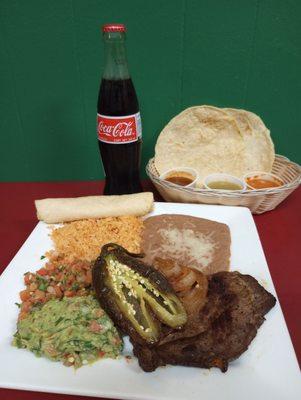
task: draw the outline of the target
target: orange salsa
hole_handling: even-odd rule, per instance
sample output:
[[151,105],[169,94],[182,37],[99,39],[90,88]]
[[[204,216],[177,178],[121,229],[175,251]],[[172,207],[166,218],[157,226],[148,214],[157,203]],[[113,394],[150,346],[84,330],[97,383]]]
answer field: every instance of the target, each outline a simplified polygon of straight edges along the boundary
[[252,177],[246,178],[246,182],[248,186],[254,189],[263,189],[270,188],[279,187],[283,185],[283,183],[280,179],[274,178],[271,180],[261,178],[258,176],[254,176]]
[[193,181],[193,179],[183,176],[169,176],[171,177],[166,177],[165,180],[178,185],[182,186],[186,186],[192,183]]

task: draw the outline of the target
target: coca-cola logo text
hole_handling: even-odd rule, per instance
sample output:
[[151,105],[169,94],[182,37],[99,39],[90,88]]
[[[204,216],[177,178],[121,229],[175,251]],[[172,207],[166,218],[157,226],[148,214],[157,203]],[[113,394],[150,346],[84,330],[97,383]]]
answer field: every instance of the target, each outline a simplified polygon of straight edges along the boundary
[[107,125],[102,121],[101,120],[98,126],[98,131],[100,131],[105,135],[109,137],[113,136],[114,137],[120,137],[118,138],[127,137],[131,137],[133,133],[133,129],[132,127],[133,123],[131,122],[128,123],[124,122],[117,123],[115,126],[111,125]]
[[141,136],[140,125],[136,121],[141,118],[138,112],[137,114],[129,116],[119,117],[109,117],[98,114],[98,136],[99,140],[109,143],[122,143],[135,141]]

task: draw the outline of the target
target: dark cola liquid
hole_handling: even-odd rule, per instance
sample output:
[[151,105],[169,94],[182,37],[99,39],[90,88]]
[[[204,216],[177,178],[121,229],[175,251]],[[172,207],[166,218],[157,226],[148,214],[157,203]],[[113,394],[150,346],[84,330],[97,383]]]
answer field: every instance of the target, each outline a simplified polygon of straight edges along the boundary
[[[142,142],[139,138],[136,142],[121,144],[111,144],[102,142],[98,139],[99,148],[103,164],[106,177],[106,181],[104,190],[104,194],[108,195],[137,193],[142,191],[140,180],[139,172],[141,153],[141,146]],[[112,80],[102,79],[98,100],[98,113],[107,116],[124,116],[134,114],[139,111],[139,106],[135,90],[131,79],[117,80]]]

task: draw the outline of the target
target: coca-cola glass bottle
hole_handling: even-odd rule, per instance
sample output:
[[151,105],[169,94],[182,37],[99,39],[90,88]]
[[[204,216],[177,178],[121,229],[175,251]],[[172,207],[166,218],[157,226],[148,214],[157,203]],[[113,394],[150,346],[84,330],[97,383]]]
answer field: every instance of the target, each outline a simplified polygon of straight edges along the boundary
[[106,178],[104,193],[105,195],[134,193],[142,191],[139,174],[142,142],[141,122],[138,102],[135,90],[129,72],[126,54],[125,39],[125,26],[122,24],[108,24],[103,26],[103,36],[105,48],[105,65],[99,92],[97,122],[98,143]]

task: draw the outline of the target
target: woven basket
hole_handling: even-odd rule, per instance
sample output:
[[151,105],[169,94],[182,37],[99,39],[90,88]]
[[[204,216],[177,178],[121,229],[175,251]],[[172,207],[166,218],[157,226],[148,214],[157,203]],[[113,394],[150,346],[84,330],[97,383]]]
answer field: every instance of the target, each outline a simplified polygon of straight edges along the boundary
[[239,193],[232,191],[224,192],[216,190],[185,188],[159,179],[159,174],[155,167],[154,158],[150,159],[147,165],[146,170],[147,174],[161,195],[165,200],[170,202],[191,203],[214,204],[233,206],[244,206],[249,208],[253,214],[260,214],[272,210],[276,207],[298,187],[301,181],[301,166],[280,155],[276,155],[272,170],[272,172],[281,178],[285,184],[280,187],[270,189],[252,190],[248,190]]

